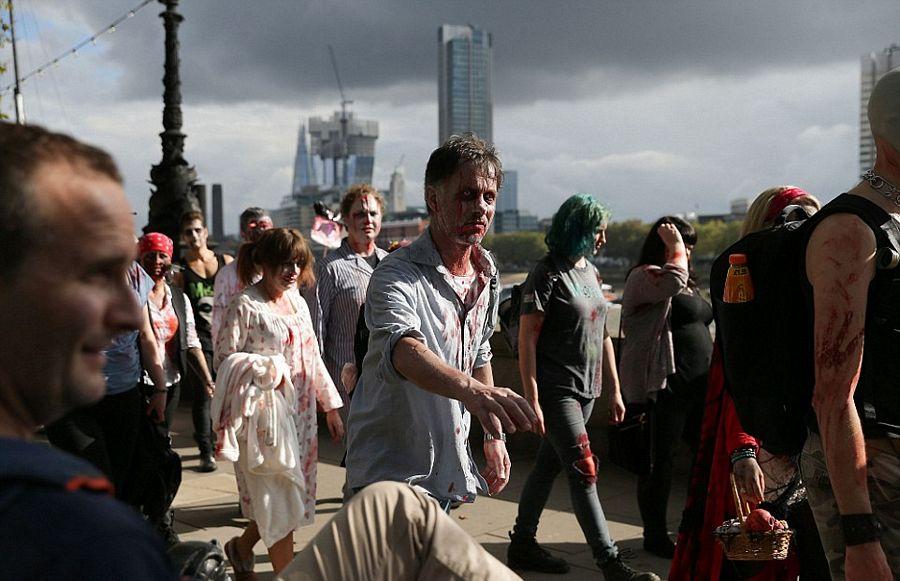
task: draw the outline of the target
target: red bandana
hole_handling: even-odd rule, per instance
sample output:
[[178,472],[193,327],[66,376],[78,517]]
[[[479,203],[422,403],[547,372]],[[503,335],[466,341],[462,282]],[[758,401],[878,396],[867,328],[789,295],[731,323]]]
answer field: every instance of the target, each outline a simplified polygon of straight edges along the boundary
[[791,187],[784,190],[772,198],[768,206],[767,212],[765,217],[764,222],[769,222],[773,220],[794,200],[801,197],[811,195],[801,188]]
[[142,255],[149,252],[161,252],[167,255],[171,259],[173,255],[174,247],[173,241],[169,237],[164,234],[155,232],[151,232],[146,234],[140,238],[138,244],[139,254]]

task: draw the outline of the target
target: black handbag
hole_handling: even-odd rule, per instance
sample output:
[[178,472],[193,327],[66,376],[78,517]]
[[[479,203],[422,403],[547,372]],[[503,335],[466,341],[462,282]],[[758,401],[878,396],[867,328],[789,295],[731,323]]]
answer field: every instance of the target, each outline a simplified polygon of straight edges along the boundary
[[[653,447],[653,406],[645,403],[626,404],[625,418],[618,424],[609,425],[608,430],[609,454],[609,461],[618,466],[632,473],[640,476],[651,474],[654,460]],[[622,327],[622,313],[620,312],[618,339],[618,345],[616,351],[617,364],[623,347]]]
[[608,429],[609,451],[609,460],[614,464],[636,475],[647,475],[652,471],[654,458],[652,430],[653,416],[652,407],[645,404],[627,404],[625,418],[622,422],[616,425],[610,425]]

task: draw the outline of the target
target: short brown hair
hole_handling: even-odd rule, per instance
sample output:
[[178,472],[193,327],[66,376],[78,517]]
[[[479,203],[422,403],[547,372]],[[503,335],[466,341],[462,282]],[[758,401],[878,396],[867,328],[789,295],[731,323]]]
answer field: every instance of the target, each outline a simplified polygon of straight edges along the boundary
[[435,186],[451,176],[463,165],[470,162],[482,171],[496,178],[498,192],[502,184],[503,178],[502,164],[495,147],[472,133],[468,132],[462,135],[454,135],[447,139],[440,147],[433,151],[427,163],[425,175],[425,186]]
[[179,229],[182,230],[186,225],[195,220],[199,220],[204,227],[206,227],[205,217],[202,212],[194,210],[186,212],[181,216],[179,224]]
[[64,162],[76,167],[100,174],[120,184],[123,180],[116,165],[109,153],[81,142],[65,134],[55,133],[35,125],[20,125],[0,121],[0,249],[0,276],[8,275],[21,265],[36,242],[41,226],[31,179],[42,165]]
[[275,228],[264,232],[256,242],[246,242],[240,247],[237,261],[237,269],[238,277],[242,284],[247,285],[251,284],[257,267],[276,267],[287,262],[294,261],[301,265],[301,271],[298,277],[298,286],[303,287],[311,286],[315,280],[313,269],[315,263],[313,255],[309,246],[302,234],[297,229]]
[[345,224],[349,218],[350,212],[353,205],[358,199],[364,196],[371,196],[375,198],[379,205],[382,215],[385,210],[385,205],[383,197],[372,185],[364,183],[352,185],[346,192],[343,197],[340,205],[341,217]]

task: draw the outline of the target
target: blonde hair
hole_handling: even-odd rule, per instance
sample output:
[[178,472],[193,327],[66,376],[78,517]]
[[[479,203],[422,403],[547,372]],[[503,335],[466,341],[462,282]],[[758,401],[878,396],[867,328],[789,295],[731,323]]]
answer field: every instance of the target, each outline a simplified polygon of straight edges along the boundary
[[[770,204],[780,194],[787,190],[796,188],[796,186],[788,185],[783,185],[767,189],[758,195],[749,207],[747,214],[743,223],[740,236],[743,237],[750,233],[763,230],[773,225],[773,221],[766,221],[766,217],[768,213]],[[807,194],[792,200],[793,204],[811,206],[817,210],[821,208],[821,204],[814,196]]]

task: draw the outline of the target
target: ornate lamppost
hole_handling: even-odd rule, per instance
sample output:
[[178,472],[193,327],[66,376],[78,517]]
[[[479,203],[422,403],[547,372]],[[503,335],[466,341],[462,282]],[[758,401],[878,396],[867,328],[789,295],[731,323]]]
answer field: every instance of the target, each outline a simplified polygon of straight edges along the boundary
[[197,178],[196,170],[183,158],[185,136],[181,131],[182,124],[180,66],[178,28],[184,17],[177,12],[178,0],[158,0],[167,8],[160,15],[164,22],[165,34],[165,43],[163,131],[160,135],[162,144],[162,161],[152,167],[150,174],[153,189],[149,203],[149,220],[143,231],[164,233],[177,242],[179,238],[179,220],[184,212],[200,210],[198,201],[191,188]]

